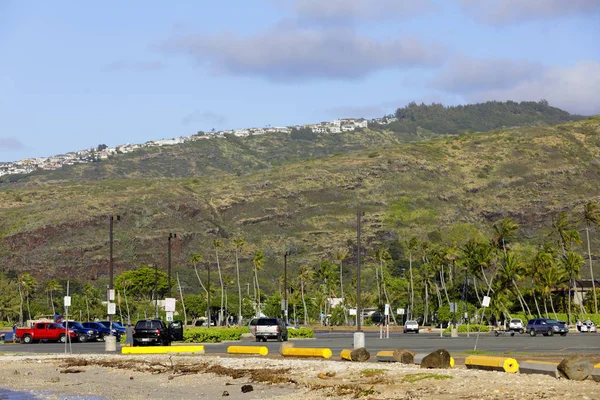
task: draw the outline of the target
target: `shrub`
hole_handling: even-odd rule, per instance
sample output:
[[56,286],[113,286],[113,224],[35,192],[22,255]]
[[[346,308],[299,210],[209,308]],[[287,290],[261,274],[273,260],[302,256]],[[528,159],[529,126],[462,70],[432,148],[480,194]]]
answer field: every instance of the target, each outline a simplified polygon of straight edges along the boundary
[[[469,327],[469,332],[478,332],[480,327],[481,327],[480,333],[481,332],[489,332],[489,328],[487,325],[483,325],[471,324],[469,325],[463,324],[458,326],[458,333],[466,333],[467,331],[467,327]],[[451,331],[450,327],[445,329],[444,333],[448,333]]]
[[296,329],[288,329],[288,337],[291,338],[314,338],[314,332],[312,329],[308,328],[300,328]]
[[249,333],[248,327],[239,327],[235,328],[194,328],[184,329],[184,342],[189,343],[214,343],[221,342],[225,340],[240,340],[243,333]]

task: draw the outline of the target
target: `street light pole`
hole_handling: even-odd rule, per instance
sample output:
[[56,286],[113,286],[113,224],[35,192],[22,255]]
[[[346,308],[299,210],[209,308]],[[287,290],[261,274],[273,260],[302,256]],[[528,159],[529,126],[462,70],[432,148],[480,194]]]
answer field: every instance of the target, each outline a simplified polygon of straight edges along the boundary
[[[113,229],[114,221],[120,221],[120,215],[111,215],[109,221],[109,283],[108,304],[112,299],[114,302],[114,273],[113,250]],[[109,335],[112,335],[112,314],[109,314]]]
[[208,277],[207,282],[208,280],[207,289],[207,309],[208,325],[206,326],[210,327],[211,326],[211,322],[210,297],[210,262],[207,262],[207,267]]
[[168,240],[168,295],[170,299],[171,297],[171,287],[172,289],[171,280],[171,239],[176,238],[178,234],[169,233]]
[[361,318],[362,314],[361,307],[361,279],[360,260],[361,256],[360,245],[361,218],[364,214],[361,210],[357,210],[357,305],[356,309],[357,327],[356,331],[354,334],[354,349],[363,348],[365,347],[365,339],[364,332],[361,331]]
[[287,325],[289,321],[288,316],[288,312],[287,291],[287,258],[289,254],[289,251],[286,251],[284,255],[284,306],[282,307],[284,310],[284,316],[286,324]]
[[154,264],[155,270],[155,276],[154,291],[153,295],[155,303],[155,318],[157,319],[159,318],[158,305],[158,299],[157,286],[158,276],[157,269],[157,265],[156,263]]

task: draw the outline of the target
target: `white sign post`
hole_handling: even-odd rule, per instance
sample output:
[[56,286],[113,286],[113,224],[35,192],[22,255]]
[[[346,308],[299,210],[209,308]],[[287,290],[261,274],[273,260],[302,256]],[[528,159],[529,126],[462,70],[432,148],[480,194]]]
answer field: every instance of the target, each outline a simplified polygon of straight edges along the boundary
[[115,315],[116,313],[116,303],[110,303],[109,301],[107,309],[107,314],[110,315]]
[[115,299],[115,290],[113,289],[109,289],[108,292],[108,300],[110,301],[114,301]]
[[167,311],[166,314],[166,318],[167,322],[172,322],[173,320],[173,312],[169,311]]
[[404,315],[405,313],[405,309],[403,308],[398,308],[397,311],[397,315]]
[[490,306],[490,304],[491,298],[488,296],[484,296],[482,303],[482,307],[486,307],[486,308]]
[[70,307],[71,305],[71,296],[64,296],[64,306],[66,307]]
[[165,301],[165,311],[168,312],[175,312],[176,310],[176,299],[174,298],[166,298]]

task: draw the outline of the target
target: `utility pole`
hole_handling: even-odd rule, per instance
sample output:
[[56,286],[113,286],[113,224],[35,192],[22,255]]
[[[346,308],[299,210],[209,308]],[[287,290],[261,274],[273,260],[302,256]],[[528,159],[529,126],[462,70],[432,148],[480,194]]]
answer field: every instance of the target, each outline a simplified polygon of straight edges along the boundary
[[177,234],[169,233],[168,240],[168,297],[171,298],[171,287],[172,289],[171,280],[171,239],[176,238],[177,238]]
[[284,301],[282,309],[283,309],[285,321],[287,326],[289,321],[288,318],[288,312],[287,291],[287,258],[289,254],[289,250],[288,252],[287,249],[284,255]]
[[[109,225],[109,249],[110,255],[109,268],[110,266],[109,275],[109,284],[108,303],[110,304],[111,300],[114,301],[114,274],[113,251],[113,221],[120,221],[120,215],[111,215]],[[109,335],[112,335],[112,321],[113,319],[112,314],[109,314]]]
[[158,279],[157,266],[156,262],[154,265],[155,269],[155,275],[154,290],[153,294],[155,305],[155,318],[157,319],[159,318],[158,303],[157,283]]
[[207,309],[208,325],[206,326],[210,327],[211,326],[211,322],[210,295],[210,262],[207,262],[208,281],[207,288]]
[[357,210],[357,305],[356,309],[357,327],[356,331],[354,335],[354,349],[365,347],[365,341],[364,332],[361,331],[361,319],[362,315],[361,306],[361,274],[360,263],[361,255],[360,244],[361,222],[361,218],[364,214],[361,210]]

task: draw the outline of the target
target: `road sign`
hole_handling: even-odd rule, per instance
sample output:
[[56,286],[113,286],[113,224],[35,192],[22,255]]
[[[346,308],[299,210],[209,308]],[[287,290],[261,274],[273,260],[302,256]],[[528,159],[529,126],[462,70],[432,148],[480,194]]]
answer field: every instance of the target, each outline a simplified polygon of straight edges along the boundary
[[456,302],[451,302],[450,305],[450,312],[457,312],[457,306]]
[[166,298],[165,301],[165,311],[168,312],[175,312],[176,310],[176,299],[174,298]]
[[398,308],[397,310],[397,314],[400,315],[404,315],[405,313],[405,309],[403,308]]
[[115,299],[115,290],[113,289],[109,289],[108,292],[108,300],[110,301],[114,301]]
[[487,296],[484,296],[482,303],[482,307],[488,307],[490,306],[490,302],[491,298]]
[[283,311],[287,310],[287,305],[286,307],[287,303],[286,305],[287,302],[285,300],[281,300],[281,310]]
[[384,316],[385,315],[387,316],[390,315],[390,304],[385,304]]
[[71,296],[64,296],[64,306],[66,307],[70,307],[71,305]]
[[352,316],[356,316],[357,314],[357,310],[355,309],[349,309],[349,315]]
[[107,314],[108,313],[110,315],[115,315],[116,313],[116,304],[114,303],[110,303],[109,301],[108,306]]
[[173,320],[173,312],[166,312],[166,321],[168,322],[172,322]]

